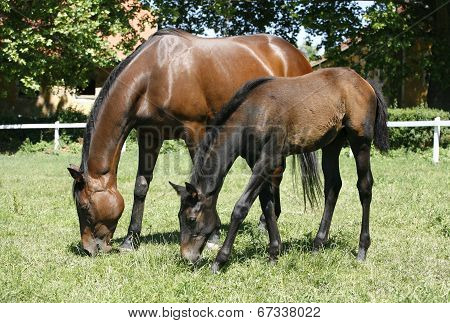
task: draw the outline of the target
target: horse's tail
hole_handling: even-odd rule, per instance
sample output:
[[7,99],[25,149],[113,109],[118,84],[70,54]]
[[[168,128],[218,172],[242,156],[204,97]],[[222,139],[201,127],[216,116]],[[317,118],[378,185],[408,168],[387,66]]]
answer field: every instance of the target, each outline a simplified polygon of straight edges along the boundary
[[387,109],[387,105],[385,101],[382,93],[378,84],[373,80],[367,80],[374,90],[376,95],[377,105],[376,117],[374,129],[374,146],[382,152],[386,152],[389,148],[389,136],[387,124],[387,116],[388,118]]
[[297,187],[298,177],[298,167],[301,171],[301,179],[303,191],[303,196],[306,209],[306,201],[308,201],[312,208],[318,205],[318,199],[322,194],[322,184],[318,170],[318,166],[317,157],[315,152],[310,153],[304,153],[296,155],[293,155],[293,163],[292,168],[294,183],[294,189],[298,188]]

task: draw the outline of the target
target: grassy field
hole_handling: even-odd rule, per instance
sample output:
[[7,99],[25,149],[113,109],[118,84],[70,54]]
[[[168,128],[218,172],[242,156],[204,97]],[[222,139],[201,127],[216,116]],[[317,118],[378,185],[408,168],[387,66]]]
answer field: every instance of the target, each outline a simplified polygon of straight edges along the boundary
[[[218,275],[210,274],[210,268],[215,252],[207,251],[202,265],[194,268],[181,261],[179,255],[177,214],[180,201],[167,182],[182,183],[189,178],[190,162],[185,152],[167,153],[160,158],[147,200],[143,228],[143,243],[135,253],[101,255],[95,258],[81,256],[78,250],[79,232],[77,216],[71,196],[71,179],[66,169],[67,164],[79,162],[79,154],[20,153],[10,156],[0,155],[0,302],[446,302],[450,301],[450,150],[442,150],[442,161],[438,166],[431,165],[431,151],[422,154],[395,152],[389,156],[375,155],[372,160],[375,181],[371,218],[372,245],[365,263],[357,262],[354,254],[357,250],[361,213],[356,184],[354,161],[345,154],[341,155],[343,186],[331,228],[330,243],[318,254],[311,254],[311,243],[320,222],[322,209],[304,209],[302,199],[294,194],[289,168],[282,186],[283,211],[279,222],[284,249],[277,265],[272,266],[267,263],[266,247],[268,242],[266,234],[258,229],[259,202],[254,205],[237,238],[230,264]],[[126,200],[126,209],[117,229],[113,245],[116,249],[127,230],[131,210],[136,164],[135,147],[124,154],[120,165],[119,188]],[[219,213],[226,229],[230,213],[248,178],[249,171],[243,161],[237,161],[227,179],[219,199]]]

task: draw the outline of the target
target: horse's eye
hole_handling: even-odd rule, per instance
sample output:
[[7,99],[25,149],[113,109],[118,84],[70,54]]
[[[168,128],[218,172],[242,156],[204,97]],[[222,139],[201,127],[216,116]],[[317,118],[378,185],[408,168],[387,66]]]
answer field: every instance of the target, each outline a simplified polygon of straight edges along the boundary
[[194,216],[188,216],[186,222],[188,225],[193,226],[195,225],[196,221],[196,217]]

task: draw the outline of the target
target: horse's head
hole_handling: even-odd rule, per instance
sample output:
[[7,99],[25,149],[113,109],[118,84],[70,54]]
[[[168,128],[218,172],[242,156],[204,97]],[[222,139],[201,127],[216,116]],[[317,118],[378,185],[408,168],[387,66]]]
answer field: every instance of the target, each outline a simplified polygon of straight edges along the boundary
[[191,184],[185,182],[185,186],[180,186],[169,182],[181,198],[181,204],[178,216],[180,225],[181,247],[181,256],[194,264],[199,259],[208,239],[212,233],[219,230],[221,223],[216,210],[216,198],[212,195],[206,196]]
[[99,179],[95,179],[84,173],[76,166],[71,165],[68,169],[74,180],[73,193],[77,209],[80,227],[81,240],[81,244],[83,248],[89,255],[94,256],[100,251],[107,252],[111,250],[110,242],[124,208],[124,200],[114,185],[104,185]]

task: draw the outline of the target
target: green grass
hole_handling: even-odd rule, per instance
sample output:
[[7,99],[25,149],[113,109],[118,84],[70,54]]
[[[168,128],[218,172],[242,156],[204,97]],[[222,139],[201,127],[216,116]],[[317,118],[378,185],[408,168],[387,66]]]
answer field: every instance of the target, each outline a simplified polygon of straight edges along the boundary
[[[361,209],[357,193],[354,160],[341,153],[341,171],[344,184],[337,205],[331,229],[331,242],[318,254],[310,253],[311,243],[320,222],[322,209],[304,209],[302,199],[294,195],[289,168],[282,186],[282,213],[279,224],[285,249],[276,266],[268,265],[266,250],[268,236],[258,229],[259,206],[256,202],[238,235],[229,265],[218,275],[210,274],[210,268],[215,252],[205,251],[203,264],[194,268],[181,261],[179,255],[177,214],[180,201],[167,182],[182,183],[189,178],[190,162],[185,152],[161,154],[146,203],[143,228],[143,243],[138,251],[124,254],[116,253],[91,258],[79,255],[77,246],[79,239],[78,221],[71,195],[71,179],[65,166],[79,161],[79,154],[18,153],[10,156],[0,155],[0,302],[448,302],[450,298],[450,217],[449,212],[450,150],[442,150],[442,162],[436,166],[431,163],[431,151],[421,153],[394,152],[389,156],[374,155],[372,161],[375,182],[371,218],[372,245],[365,263],[357,262],[354,254],[357,250],[361,216]],[[116,249],[126,232],[130,217],[137,157],[134,149],[125,154],[119,167],[119,188],[126,200],[126,209],[117,229],[113,244]],[[223,223],[228,225],[231,210],[248,179],[249,171],[243,161],[237,161],[227,179],[220,196],[218,208]]]

